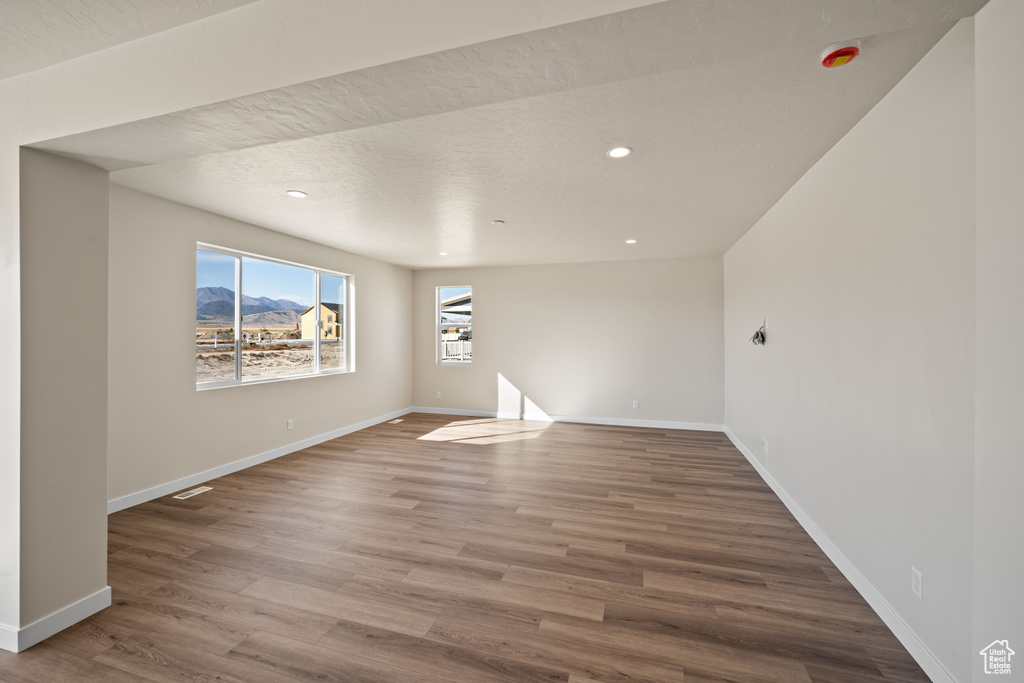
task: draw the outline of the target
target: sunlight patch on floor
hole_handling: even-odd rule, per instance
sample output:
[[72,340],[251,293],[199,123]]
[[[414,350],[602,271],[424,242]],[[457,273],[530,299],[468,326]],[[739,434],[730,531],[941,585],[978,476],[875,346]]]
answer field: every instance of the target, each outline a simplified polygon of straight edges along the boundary
[[497,378],[498,418],[476,418],[452,422],[418,439],[429,441],[442,441],[478,444],[495,444],[537,438],[555,421],[535,403],[499,372]]
[[550,426],[551,421],[487,418],[474,419],[452,422],[418,438],[420,440],[449,442],[453,441],[476,444],[495,444],[537,438]]

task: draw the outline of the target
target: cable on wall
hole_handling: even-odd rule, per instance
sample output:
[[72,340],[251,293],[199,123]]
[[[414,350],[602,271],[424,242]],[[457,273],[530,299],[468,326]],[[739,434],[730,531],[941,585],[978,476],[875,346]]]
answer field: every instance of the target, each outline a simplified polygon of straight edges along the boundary
[[765,343],[766,335],[766,317],[764,322],[760,328],[756,331],[750,339],[754,345],[762,345]]

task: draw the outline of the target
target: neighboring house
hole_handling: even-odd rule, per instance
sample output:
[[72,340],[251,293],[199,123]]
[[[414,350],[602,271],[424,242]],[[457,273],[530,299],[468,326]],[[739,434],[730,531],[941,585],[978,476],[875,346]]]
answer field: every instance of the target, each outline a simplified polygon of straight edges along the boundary
[[[320,320],[322,324],[321,339],[340,339],[342,335],[342,325],[341,318],[343,314],[341,305],[336,303],[322,303],[320,307]],[[316,317],[313,306],[301,313],[301,335],[303,339],[313,339],[315,335]]]
[[468,314],[471,310],[472,293],[470,291],[444,299],[441,303],[441,309],[442,313],[450,312],[454,312],[462,314]]

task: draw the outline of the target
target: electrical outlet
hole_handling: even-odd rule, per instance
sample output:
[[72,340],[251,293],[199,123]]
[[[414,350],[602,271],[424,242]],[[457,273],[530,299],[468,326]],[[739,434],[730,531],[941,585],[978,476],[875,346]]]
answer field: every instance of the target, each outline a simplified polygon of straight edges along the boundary
[[287,430],[292,430],[294,426],[294,420],[289,418],[288,420],[287,418]]
[[767,439],[762,437],[760,440],[760,448],[766,453],[768,452],[769,448]]
[[639,401],[635,400],[632,403],[632,405],[634,409],[638,409],[639,407]]
[[441,392],[440,391],[436,392],[436,398],[441,398]]
[[920,599],[923,600],[923,576],[921,572],[912,566],[911,588],[912,592]]

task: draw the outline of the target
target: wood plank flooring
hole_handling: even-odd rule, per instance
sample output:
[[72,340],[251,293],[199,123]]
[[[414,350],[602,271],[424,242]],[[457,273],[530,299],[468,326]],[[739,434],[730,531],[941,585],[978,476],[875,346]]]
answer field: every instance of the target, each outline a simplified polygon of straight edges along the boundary
[[412,414],[208,483],[214,490],[185,500],[164,498],[110,515],[108,552],[113,606],[19,655],[0,652],[0,681],[13,683],[155,681],[293,682],[644,681],[702,683],[928,681],[924,673],[723,434]]

